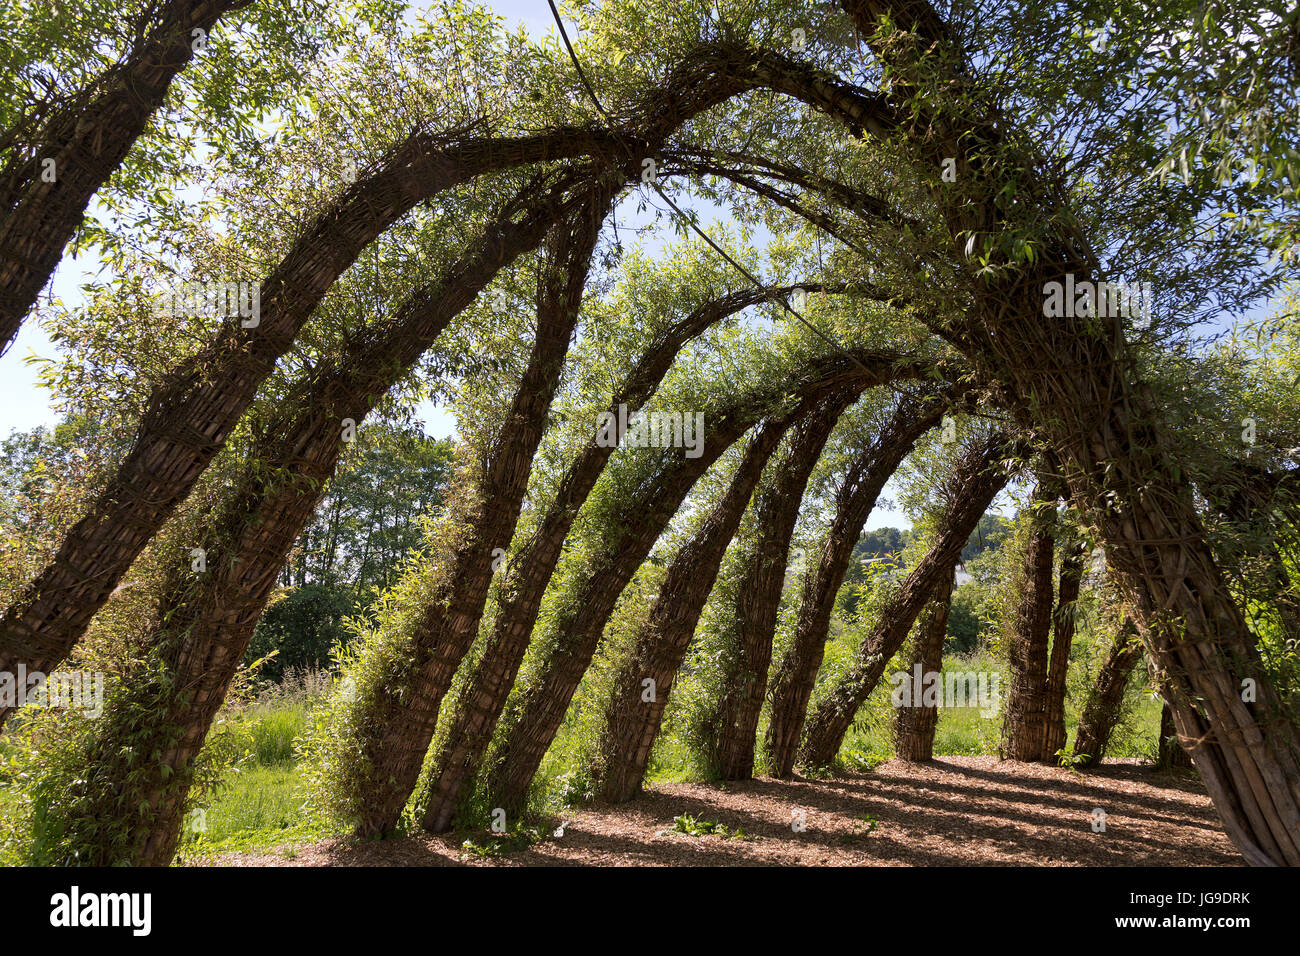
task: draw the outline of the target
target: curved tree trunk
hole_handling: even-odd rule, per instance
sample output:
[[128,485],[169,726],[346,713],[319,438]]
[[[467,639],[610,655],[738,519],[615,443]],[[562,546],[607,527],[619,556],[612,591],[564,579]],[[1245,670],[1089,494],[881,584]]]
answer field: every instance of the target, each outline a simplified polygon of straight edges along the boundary
[[[10,156],[0,173],[0,354],[7,350],[27,314],[58,265],[67,244],[79,226],[92,196],[115,172],[162,103],[173,80],[194,57],[192,30],[211,30],[219,18],[253,0],[169,0],[158,9],[155,24],[127,56],[43,118],[39,129],[8,131],[5,145]],[[43,175],[48,168],[54,174],[51,182]]]
[[[215,341],[174,373],[153,393],[133,449],[84,517],[68,532],[55,558],[5,611],[0,627],[0,671],[13,670],[19,665],[49,673],[64,659],[137,556],[193,486],[218,451],[264,381],[333,282],[375,236],[416,203],[488,169],[551,156],[553,145],[540,136],[531,143],[481,141],[437,153],[405,144],[381,171],[350,188],[336,206],[318,218],[261,288],[260,325],[242,330],[239,318],[227,319]],[[9,712],[0,707],[0,723]]]
[[586,582],[559,610],[543,635],[533,639],[550,652],[538,677],[509,700],[503,719],[503,738],[487,757],[485,788],[490,805],[514,815],[525,808],[530,784],[598,647],[603,629],[621,594],[699,477],[753,422],[756,415],[734,416],[726,426],[712,425],[708,430],[703,454],[693,459],[672,451],[653,481],[646,482],[619,512],[629,516],[615,534],[607,534],[585,577]]
[[1080,592],[1087,559],[1090,553],[1086,541],[1067,542],[1062,555],[1056,608],[1052,618],[1053,635],[1046,690],[1046,741],[1043,759],[1049,762],[1066,746],[1067,736],[1065,710],[1068,671],[1071,647],[1076,627],[1076,605]]
[[[145,672],[127,681],[123,699],[110,701],[95,751],[110,757],[92,762],[80,785],[89,800],[116,799],[128,808],[129,831],[123,844],[93,830],[117,826],[122,813],[99,807],[70,822],[77,844],[98,846],[137,865],[167,865],[174,853],[194,764],[288,553],[310,516],[339,458],[343,419],[361,422],[381,395],[428,350],[445,327],[507,263],[541,242],[554,217],[570,209],[561,187],[538,193],[535,182],[521,194],[529,203],[509,202],[496,222],[444,277],[410,294],[380,335],[340,366],[317,372],[291,392],[248,453],[251,464],[201,527],[196,540],[206,553],[208,569],[199,576],[189,569],[189,553],[171,570],[151,633],[144,640],[161,670]],[[154,753],[142,782],[135,754]],[[107,865],[124,861],[110,856],[96,862]]]
[[1031,505],[1031,529],[1022,558],[1016,614],[1009,646],[1011,685],[1005,702],[1002,750],[1006,759],[1025,761],[1042,761],[1046,755],[1048,660],[1054,596],[1053,581],[1057,492],[1051,484],[1040,479],[1038,490]]
[[[541,603],[573,522],[615,448],[591,442],[567,470],[549,510],[525,545],[508,562],[500,607],[484,651],[452,704],[450,722],[418,801],[424,808],[423,828],[435,833],[449,828],[467,786],[477,777],[479,768],[526,653]],[[702,306],[668,328],[635,363],[610,403],[610,414],[618,415],[619,405],[626,405],[629,414],[639,410],[658,386],[684,344],[724,318],[773,296],[789,295],[795,287],[735,292]]]
[[363,751],[367,773],[356,832],[366,837],[391,832],[416,784],[435,727],[443,695],[475,637],[492,578],[493,549],[508,547],[522,504],[537,447],[541,441],[583,297],[590,261],[605,215],[623,180],[605,177],[587,195],[576,221],[556,231],[538,292],[538,329],[528,364],[487,457],[476,499],[455,519],[459,530],[431,593],[418,595],[418,620],[409,636],[409,651],[400,673],[366,674],[362,678],[382,683],[367,693],[359,691],[353,707],[355,727],[364,728],[357,743]]
[[920,612],[942,582],[953,577],[965,543],[1008,478],[1001,465],[1009,450],[1005,437],[997,435],[967,451],[944,486],[944,500],[949,503],[929,551],[907,577],[895,595],[883,606],[877,623],[864,638],[856,656],[856,663],[809,716],[798,755],[802,766],[819,767],[831,765],[860,706],[875,687],[892,657],[896,654]]
[[[1174,717],[1182,739],[1196,741],[1191,754],[1231,838],[1250,863],[1300,865],[1300,752],[1295,731],[1260,660],[1257,643],[1217,564],[1193,497],[1148,387],[1134,380],[1129,357],[1113,321],[1101,334],[1084,329],[1085,319],[1043,323],[1041,299],[1022,288],[1009,311],[1018,318],[977,334],[978,344],[968,354],[992,365],[1023,399],[1017,411],[1023,425],[1040,429],[1052,442],[1063,463],[1075,505],[1098,530],[1112,570],[1130,602],[1154,665],[1172,681]],[[986,301],[986,314],[1008,313],[1006,300]],[[1041,290],[1043,281],[1065,281],[1051,272],[1026,285]],[[1025,362],[1026,349],[1039,358]]]
[[[762,474],[763,466],[781,436],[767,437],[772,428],[766,426],[751,443],[751,449],[762,441],[761,457],[749,450],[728,493],[705,525],[680,552],[667,573],[648,623],[637,636],[632,655],[619,670],[605,713],[605,733],[601,748],[598,781],[600,795],[613,802],[625,802],[639,792],[676,673],[685,657],[702,609],[714,585],[720,564]],[[809,475],[840,415],[861,392],[847,389],[829,396],[799,419],[771,483],[755,504],[759,541],[751,569],[757,573],[745,579],[758,611],[745,619],[745,626],[766,628],[768,647],[785,576],[787,551]],[[649,701],[643,691],[647,678],[653,682]]]
[[[919,675],[924,682],[929,674],[941,674],[943,649],[955,580],[955,574],[939,584],[935,595],[922,613],[915,639],[915,645],[908,669],[908,674]],[[938,717],[938,707],[913,699],[910,704],[898,707],[895,724],[895,749],[898,759],[911,762],[927,762],[933,759],[933,747]]]
[[776,449],[787,422],[764,424],[751,440],[730,487],[701,528],[680,550],[667,571],[648,621],[635,638],[631,654],[615,674],[611,698],[605,703],[604,726],[595,773],[597,792],[610,802],[623,802],[638,794],[669,695],[728,545],[736,531],[772,452]]
[[1087,699],[1077,728],[1073,750],[1076,767],[1088,767],[1099,763],[1104,758],[1114,729],[1122,715],[1124,696],[1131,673],[1142,656],[1142,644],[1137,638],[1136,630],[1131,621],[1126,619],[1099,672]]
[[732,603],[732,617],[724,622],[724,648],[719,678],[720,696],[701,733],[711,746],[708,758],[714,772],[723,780],[749,779],[753,772],[755,739],[765,693],[779,606],[785,584],[788,550],[810,474],[825,440],[804,460],[788,456],[756,507],[754,540],[742,544],[733,592],[727,597]]
[[835,354],[804,368],[797,381],[766,385],[761,393],[743,397],[728,411],[713,418],[701,457],[692,459],[673,453],[656,481],[644,484],[620,511],[630,517],[616,535],[607,535],[585,578],[590,583],[578,589],[555,616],[543,640],[549,654],[538,678],[515,696],[507,708],[505,734],[491,755],[485,786],[491,805],[514,813],[525,807],[530,783],[561,724],[573,696],[598,646],[603,627],[622,591],[700,474],[761,417],[773,413],[794,395],[809,403],[849,384],[864,388],[923,373],[928,363],[905,362],[862,350],[853,350],[856,361]]
[[1179,741],[1174,723],[1172,710],[1166,701],[1162,707],[1158,745],[1159,754],[1158,767],[1165,771],[1177,768],[1192,768],[1192,760]]
[[[834,604],[862,530],[885,484],[912,450],[917,440],[938,422],[952,400],[951,394],[935,398],[902,397],[890,421],[874,442],[853,462],[836,494],[836,512],[815,568],[810,568],[803,584],[794,639],[779,663],[772,681],[770,718],[765,741],[766,754],[773,776],[790,777],[809,702],[821,663]],[[723,722],[721,731],[730,734],[726,767],[740,779],[752,773],[755,734],[762,698],[760,685],[757,701],[750,700],[734,724]]]

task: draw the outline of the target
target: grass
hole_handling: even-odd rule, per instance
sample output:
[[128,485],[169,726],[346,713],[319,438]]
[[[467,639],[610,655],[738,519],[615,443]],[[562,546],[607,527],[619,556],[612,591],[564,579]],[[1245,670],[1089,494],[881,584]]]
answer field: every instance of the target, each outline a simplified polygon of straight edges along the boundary
[[645,786],[676,783],[693,782],[703,779],[692,750],[680,736],[672,732],[661,735],[661,739],[657,740],[646,775]]
[[277,708],[273,705],[259,708],[257,712],[242,718],[251,742],[252,755],[258,765],[265,767],[292,766],[295,762],[294,744],[307,728],[310,709],[307,704],[299,702],[285,705]]
[[303,808],[304,799],[298,768],[290,766],[263,767],[255,764],[236,767],[202,813],[203,831],[187,827],[179,850],[184,857],[214,853],[259,850],[290,842],[312,842],[343,834],[341,828],[317,821],[307,815]]
[[308,814],[304,806],[306,798],[296,745],[309,726],[313,707],[327,695],[330,681],[314,671],[301,675],[292,675],[280,684],[268,687],[253,701],[230,709],[221,732],[231,735],[241,755],[200,810],[190,815],[179,847],[182,858],[224,852],[260,850],[287,843],[316,841],[345,833],[342,825]]

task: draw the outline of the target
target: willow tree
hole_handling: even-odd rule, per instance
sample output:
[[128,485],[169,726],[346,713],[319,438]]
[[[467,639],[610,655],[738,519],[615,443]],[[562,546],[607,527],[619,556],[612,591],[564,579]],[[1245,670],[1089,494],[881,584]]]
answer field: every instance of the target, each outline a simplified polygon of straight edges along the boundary
[[[920,617],[912,641],[913,645],[905,672],[909,675],[921,673],[923,682],[929,675],[941,673],[942,655],[955,580],[955,576],[941,582]],[[934,739],[938,721],[938,707],[936,703],[926,701],[923,695],[921,700],[912,699],[897,708],[894,726],[895,753],[899,759],[912,762],[924,762],[932,759]]]
[[899,355],[854,350],[855,361],[841,354],[805,359],[790,377],[764,382],[719,407],[706,434],[703,454],[695,460],[671,453],[664,464],[662,477],[628,482],[627,499],[615,512],[629,515],[613,535],[606,531],[592,553],[577,563],[580,584],[559,599],[559,607],[549,615],[546,632],[533,638],[537,670],[509,701],[497,742],[485,767],[485,792],[489,805],[513,812],[525,807],[532,779],[562,723],[570,703],[599,646],[602,629],[618,597],[699,475],[763,415],[773,415],[782,404],[813,402],[850,383],[865,387],[935,370],[931,363],[903,361]]
[[[827,255],[836,281],[862,284],[880,275],[925,336],[934,334],[964,355],[982,388],[1059,461],[1071,502],[1104,547],[1155,669],[1167,683],[1174,720],[1235,843],[1251,863],[1300,863],[1300,748],[1267,641],[1261,645],[1221,564],[1150,367],[1163,352],[1188,340],[1201,320],[1276,290],[1288,273],[1260,256],[1261,244],[1226,224],[1258,208],[1258,194],[1221,174],[1228,136],[1289,69],[1295,11],[1281,11],[1222,99],[1188,112],[1183,93],[1213,88],[1247,42],[1189,0],[1118,6],[1121,29],[1106,39],[1063,18],[1049,0],[963,2],[942,13],[923,0],[842,0],[839,10],[761,0],[704,8],[610,0],[585,15],[581,78],[556,49],[493,43],[489,27],[458,34],[475,52],[467,75],[455,40],[433,27],[410,37],[403,68],[387,75],[379,98],[400,108],[417,73],[432,77],[422,110],[394,109],[401,132],[370,114],[351,123],[351,131],[382,127],[358,157],[355,182],[335,146],[335,167],[296,196],[297,227],[259,249],[254,270],[264,308],[255,327],[234,319],[202,325],[181,358],[153,383],[129,448],[42,569],[7,607],[0,628],[0,669],[57,667],[144,549],[219,453],[331,288],[382,235],[419,204],[491,173],[552,162],[610,168],[619,183],[654,176],[655,163],[708,176],[729,168],[732,185],[700,185],[756,222],[777,206],[835,240]],[[450,546],[439,553],[468,574],[452,610],[430,612],[426,645],[448,638],[438,652],[420,651],[413,693],[371,707],[376,719],[415,713],[410,737],[377,747],[395,729],[375,723],[360,727],[380,792],[362,829],[390,829],[417,775],[439,700],[476,630],[487,580],[484,555]],[[575,639],[573,659],[523,695],[522,721],[510,716],[489,790],[517,806],[584,670],[604,616],[597,605]],[[815,764],[833,757],[846,719],[873,682],[874,659],[810,723],[803,754]],[[526,478],[490,459],[483,470],[501,493],[506,520],[480,529],[504,547]],[[528,403],[523,425],[492,446],[525,471],[544,402]],[[1251,126],[1246,158],[1294,136],[1295,123],[1267,115]],[[1228,61],[1191,62],[1165,39],[1185,26],[1205,51],[1222,38]],[[925,600],[918,585],[871,652],[891,649]],[[1185,152],[1179,139],[1205,115],[1210,148]],[[1147,282],[1137,304],[1097,282]],[[792,50],[787,25],[793,12],[805,41]],[[369,54],[358,53],[356,77],[379,69]],[[744,434],[735,416],[724,448]],[[500,74],[520,80],[503,93]]]
[[[938,424],[951,396],[928,397],[910,394],[902,396],[877,434],[849,463],[835,493],[836,512],[821,544],[817,562],[805,569],[794,636],[778,663],[770,689],[770,717],[765,739],[765,752],[771,771],[779,777],[791,774],[806,712],[821,665],[835,604],[861,533],[884,487],[916,445],[921,436]],[[725,746],[723,772],[746,778],[751,772],[761,696],[745,710],[739,734],[724,723],[716,728],[720,750]]]
[[1126,691],[1135,668],[1142,661],[1143,649],[1131,619],[1125,618],[1121,623],[1085,700],[1072,747],[1072,758],[1074,765],[1084,767],[1099,764],[1108,750],[1113,732],[1123,716]]
[[[645,626],[639,631],[613,679],[613,688],[605,704],[596,775],[598,793],[614,802],[627,801],[640,790],[669,697],[729,543],[762,474],[762,462],[748,450],[731,487],[699,532],[681,549],[670,566]],[[776,462],[771,482],[757,502],[756,524],[761,536],[746,578],[754,587],[745,589],[753,604],[740,626],[755,630],[768,647],[786,574],[788,547],[809,475],[840,415],[858,396],[861,385],[830,394],[795,422],[786,452]],[[765,447],[759,440],[772,430],[764,429],[751,443],[756,449]],[[777,440],[770,439],[769,455]]]
[[[197,159],[192,145],[172,135],[160,118],[191,123],[205,133],[216,157],[249,147],[253,125],[272,109],[287,105],[286,88],[302,78],[306,63],[322,46],[299,21],[321,16],[324,8],[313,0],[251,4],[253,0],[170,0],[157,4],[89,2],[17,9],[6,12],[6,69],[0,87],[0,354],[8,347],[78,229],[107,251],[127,236],[85,216],[91,199],[113,179],[102,205],[119,213],[128,205],[159,211],[176,208],[165,194],[193,175]],[[195,59],[201,60],[194,75],[176,82]],[[135,215],[136,226],[148,229],[149,215]]]
[[1024,517],[1027,527],[1022,548],[1021,565],[1015,578],[1016,606],[1009,627],[1007,644],[1010,663],[1010,688],[1005,700],[1002,751],[1009,760],[1040,761],[1046,757],[1047,732],[1049,649],[1055,599],[1053,581],[1057,517],[1057,494],[1052,482],[1040,476],[1038,487]]
[[[89,749],[118,757],[99,761],[68,788],[76,796],[65,825],[67,844],[85,860],[165,865],[174,853],[195,760],[231,682],[280,571],[335,468],[341,450],[375,405],[432,346],[447,326],[511,260],[550,237],[556,272],[581,287],[583,247],[575,253],[565,245],[566,232],[552,225],[554,215],[589,216],[589,196],[567,197],[562,184],[546,191],[534,179],[488,221],[481,237],[450,259],[443,276],[417,286],[388,319],[374,323],[354,344],[345,361],[327,362],[288,389],[275,409],[254,431],[245,467],[230,477],[228,488],[173,546],[178,555],[167,567],[152,627],[143,636],[150,657],[137,671],[125,674],[125,691],[110,703],[103,732],[94,738]],[[556,349],[568,342],[572,303],[554,291],[540,297],[534,367],[554,368]],[[134,822],[125,837],[108,839],[124,817]],[[196,548],[202,557],[198,570],[192,556]],[[151,755],[142,768],[138,754]]]
[[[948,334],[976,365],[1005,385],[1016,413],[1049,442],[1061,461],[1074,502],[1099,531],[1113,570],[1129,595],[1151,656],[1177,689],[1172,704],[1180,737],[1198,741],[1192,755],[1234,842],[1251,863],[1300,863],[1300,750],[1292,723],[1264,669],[1253,637],[1218,567],[1188,483],[1175,466],[1168,430],[1146,384],[1135,373],[1121,318],[1100,307],[1045,317],[1045,297],[1069,284],[1106,280],[1120,261],[1102,261],[1094,241],[1053,182],[1048,164],[991,89],[981,87],[969,41],[989,42],[989,34],[965,35],[928,3],[844,0],[843,7],[861,31],[888,81],[891,102],[916,107],[900,136],[918,167],[929,167],[929,190],[940,201],[959,284],[975,303],[966,320],[947,327]],[[1137,72],[1159,16],[1126,7],[1127,34],[1112,48],[1128,56],[1115,79]],[[1156,149],[1144,145],[1116,164],[1117,180],[1131,182],[1141,174],[1131,160],[1152,157]],[[1051,34],[1036,5],[1009,18],[1040,29],[1039,43]],[[1186,206],[1171,218],[1193,214],[1220,199],[1192,193]],[[957,170],[958,191],[943,182],[944,167]],[[1013,29],[1018,55],[1025,55],[1021,29]],[[1084,55],[1080,62],[1098,71],[1097,58]],[[942,201],[959,191],[968,202]]]
[[[328,289],[367,246],[413,207],[476,177],[526,164],[591,156],[614,163],[618,182],[643,174],[637,156],[657,152],[666,137],[686,121],[738,93],[762,85],[780,85],[815,100],[821,93],[816,74],[778,57],[754,63],[735,44],[698,46],[662,82],[635,97],[628,120],[616,131],[594,125],[564,126],[538,134],[477,134],[459,129],[428,130],[427,118],[417,116],[418,130],[349,166],[340,160],[333,183],[316,200],[317,209],[256,282],[262,306],[255,322],[235,315],[221,322],[212,339],[159,382],[142,414],[138,437],[113,476],[64,539],[51,561],[8,607],[0,624],[0,669],[52,670],[66,656],[131,564],[211,462],[279,359],[284,355]],[[450,40],[444,35],[437,46],[451,55]],[[627,141],[636,143],[636,153],[626,153]]]
[[889,662],[899,650],[917,618],[941,583],[953,577],[963,546],[1009,477],[1007,459],[1014,457],[1013,446],[1004,434],[993,432],[970,441],[952,474],[943,482],[938,495],[942,512],[935,524],[932,540],[924,556],[883,603],[877,618],[857,648],[853,665],[814,706],[805,721],[797,758],[806,767],[817,768],[831,765],[857,712],[885,672]]
[[[542,600],[575,519],[616,447],[580,428],[577,436],[557,435],[542,450],[530,499],[547,498],[551,502],[533,527],[523,529],[506,559],[491,635],[455,694],[419,801],[424,808],[424,826],[436,833],[448,827],[475,778],[531,640]],[[608,304],[592,303],[587,336],[578,345],[592,356],[578,372],[572,401],[561,406],[566,422],[594,421],[602,409],[612,416],[638,413],[655,392],[685,344],[768,297],[790,295],[794,288],[724,291],[734,281],[698,243],[681,248],[656,265],[635,254],[624,262],[624,277]],[[606,404],[591,383],[611,375],[610,363],[625,352],[621,376]],[[562,464],[562,474],[548,487],[544,462],[553,459]],[[681,301],[685,314],[663,313],[663,301]],[[799,288],[816,291],[818,283],[808,282]]]

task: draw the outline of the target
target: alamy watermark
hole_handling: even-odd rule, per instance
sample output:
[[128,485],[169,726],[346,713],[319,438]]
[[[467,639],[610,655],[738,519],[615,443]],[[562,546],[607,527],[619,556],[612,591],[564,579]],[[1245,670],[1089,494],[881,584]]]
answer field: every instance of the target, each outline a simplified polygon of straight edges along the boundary
[[1064,282],[1054,280],[1044,285],[1043,316],[1054,318],[1067,316],[1078,317],[1093,315],[1100,317],[1131,318],[1137,328],[1145,329],[1151,325],[1153,295],[1151,282],[1132,283],[1094,282],[1087,280],[1076,282],[1074,273],[1067,273]]
[[890,680],[894,687],[891,700],[895,708],[914,707],[939,708],[978,707],[982,718],[996,717],[1000,708],[1000,674],[985,672],[954,672],[943,673],[936,671],[923,672],[921,664],[916,664],[911,673],[900,671],[892,675]]
[[48,676],[39,671],[28,671],[25,665],[19,663],[16,673],[7,671],[0,672],[0,706],[7,708],[20,708],[31,705],[81,711],[86,718],[98,718],[103,712],[105,678],[102,672],[69,671],[57,672]]
[[57,928],[100,927],[122,927],[131,929],[134,937],[150,936],[152,901],[151,892],[82,892],[78,885],[73,885],[67,893],[55,893],[50,899],[51,910],[49,920],[51,926]]
[[153,315],[161,317],[240,317],[242,328],[256,328],[260,323],[260,284],[245,282],[189,282],[165,291],[155,305]]
[[704,412],[691,413],[661,411],[635,412],[629,416],[627,406],[620,403],[617,414],[611,411],[601,412],[597,418],[596,444],[600,447],[617,447],[621,443],[627,447],[685,447],[687,458],[698,458],[703,454],[704,432]]

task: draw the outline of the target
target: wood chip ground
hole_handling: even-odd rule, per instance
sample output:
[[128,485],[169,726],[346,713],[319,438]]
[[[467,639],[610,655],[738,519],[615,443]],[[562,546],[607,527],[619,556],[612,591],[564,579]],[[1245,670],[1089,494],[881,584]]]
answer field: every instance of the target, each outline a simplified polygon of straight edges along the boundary
[[[945,757],[921,766],[892,760],[867,773],[826,780],[758,780],[729,784],[676,784],[653,788],[629,804],[573,809],[561,835],[497,858],[479,859],[461,849],[466,834],[410,837],[383,841],[332,840],[253,853],[224,854],[201,862],[229,866],[632,865],[636,866],[1113,865],[1240,866],[1243,862],[1226,836],[1198,778],[1186,771],[1174,777],[1133,761],[1114,761],[1088,773],[981,757]],[[743,830],[748,839],[675,833],[673,818],[684,814]],[[1105,811],[1105,832],[1094,832],[1095,810]],[[797,833],[794,824],[801,810],[807,829]]]

